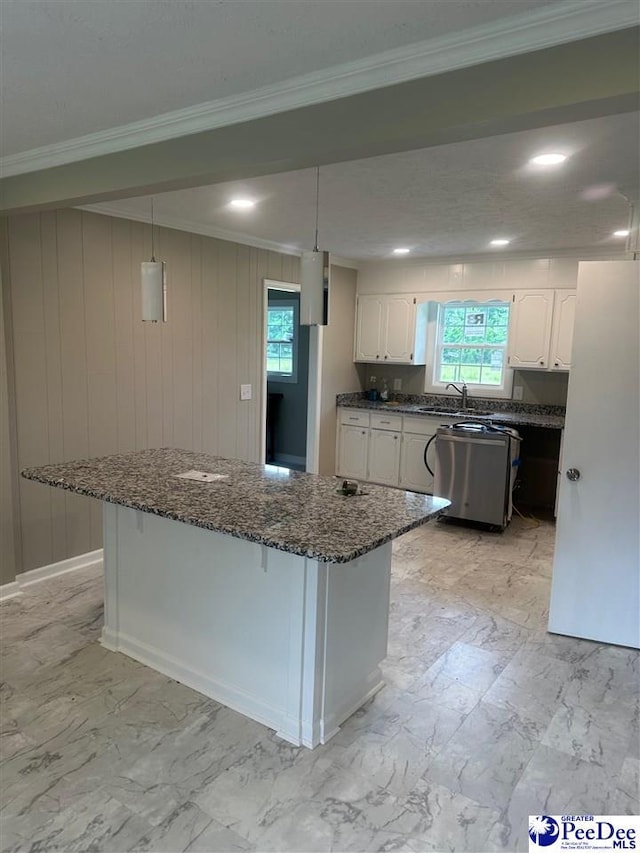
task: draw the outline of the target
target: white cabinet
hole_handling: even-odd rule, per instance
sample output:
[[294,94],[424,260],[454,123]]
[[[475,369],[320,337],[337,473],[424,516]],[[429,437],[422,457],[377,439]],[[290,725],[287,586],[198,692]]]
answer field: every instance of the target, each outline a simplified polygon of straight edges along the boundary
[[[339,417],[340,423],[336,458],[338,476],[367,481],[383,485],[396,486],[413,491],[431,493],[433,488],[433,477],[424,466],[424,453],[427,443],[445,421],[441,418],[382,413],[342,408]],[[435,447],[432,442],[428,455],[428,460],[433,471],[435,461]]]
[[369,437],[369,429],[361,426],[354,426],[342,424],[339,431],[338,471],[339,476],[360,480],[367,480],[367,472]]
[[367,479],[372,482],[384,485],[397,486],[399,479],[400,446],[401,433],[378,429],[371,429],[369,437],[368,460],[368,474]]
[[550,338],[552,325],[554,294],[553,290],[540,290],[536,291],[522,291],[514,294],[511,314],[509,336],[509,363],[512,368],[527,368],[544,369],[548,368]]
[[418,303],[416,297],[409,295],[388,295],[374,296],[364,295],[357,298],[355,343],[354,350],[354,361],[375,362],[422,365],[426,363],[426,340],[428,303]]
[[538,290],[516,292],[513,297],[509,335],[509,353],[508,360],[510,367],[518,369],[557,370],[568,370],[570,366],[575,302],[575,290]]
[[[433,477],[429,472],[424,464],[424,454],[425,448],[431,437],[417,434],[404,433],[402,437],[399,486],[404,489],[421,492],[433,492]],[[430,449],[429,461],[433,470],[432,450],[433,444]]]
[[549,364],[551,370],[568,370],[571,365],[571,358],[575,312],[576,290],[555,290],[553,323]]

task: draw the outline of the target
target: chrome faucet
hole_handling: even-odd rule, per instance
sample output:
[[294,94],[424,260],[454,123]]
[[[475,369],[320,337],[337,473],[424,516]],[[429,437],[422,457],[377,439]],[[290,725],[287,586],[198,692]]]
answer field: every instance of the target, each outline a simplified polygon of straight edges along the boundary
[[462,408],[463,410],[467,408],[468,396],[468,390],[466,382],[463,381],[461,388],[454,383],[447,384],[445,391],[452,387],[462,396]]

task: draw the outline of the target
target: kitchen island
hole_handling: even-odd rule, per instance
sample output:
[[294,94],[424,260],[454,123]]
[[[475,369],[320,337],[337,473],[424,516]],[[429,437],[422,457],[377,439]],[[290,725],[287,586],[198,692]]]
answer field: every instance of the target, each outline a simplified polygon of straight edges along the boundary
[[365,494],[349,497],[336,493],[336,479],[175,449],[156,449],[23,470],[23,477],[103,500],[105,604],[102,645],[132,657],[270,727],[290,743],[312,747],[327,741],[347,718],[383,685],[379,665],[386,655],[392,539],[438,516],[449,504],[441,498],[369,485]]

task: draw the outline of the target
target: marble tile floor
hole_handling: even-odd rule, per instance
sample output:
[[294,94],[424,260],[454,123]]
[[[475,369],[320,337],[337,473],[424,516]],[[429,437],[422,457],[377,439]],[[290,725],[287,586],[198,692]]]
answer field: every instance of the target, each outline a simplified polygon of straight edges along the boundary
[[434,522],[394,542],[389,654],[384,664],[386,688],[349,719],[330,743],[311,751],[286,745],[268,729],[119,654],[106,651],[97,643],[102,621],[102,584],[98,571],[77,571],[27,588],[23,596],[0,605],[2,637],[1,846],[2,851],[309,851],[526,851],[528,814],[581,813],[639,813],[639,655],[634,651],[545,633],[555,527],[516,519],[503,535]]

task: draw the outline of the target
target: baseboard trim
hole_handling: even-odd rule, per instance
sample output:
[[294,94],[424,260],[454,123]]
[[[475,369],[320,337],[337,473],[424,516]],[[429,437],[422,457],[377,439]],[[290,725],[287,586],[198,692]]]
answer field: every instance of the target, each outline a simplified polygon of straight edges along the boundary
[[16,597],[21,595],[21,591],[20,586],[17,581],[13,581],[0,585],[0,602]]
[[266,703],[242,689],[212,677],[195,669],[159,648],[153,647],[122,632],[115,631],[105,625],[100,642],[102,646],[111,651],[122,653],[153,669],[242,714],[267,727],[278,731],[285,740],[297,746],[302,744],[295,731],[289,731],[285,710]]
[[64,560],[21,573],[16,579],[17,584],[20,588],[27,587],[39,582],[74,571],[87,568],[94,566],[101,565],[103,561],[103,549],[97,549],[97,550],[74,556]]

